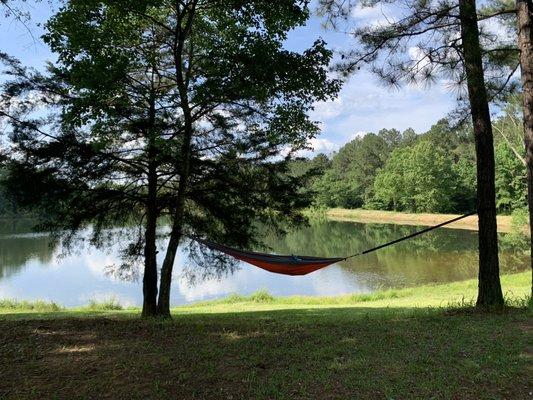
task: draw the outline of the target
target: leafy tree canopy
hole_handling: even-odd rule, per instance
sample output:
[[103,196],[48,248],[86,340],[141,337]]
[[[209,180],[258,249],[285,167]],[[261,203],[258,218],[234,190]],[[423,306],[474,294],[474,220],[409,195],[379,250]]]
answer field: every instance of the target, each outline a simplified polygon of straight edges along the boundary
[[[117,234],[107,235],[104,228],[120,225],[139,226],[124,252],[126,268],[136,259],[155,259],[154,240],[155,221],[165,217],[172,223],[171,243],[176,243],[184,232],[244,247],[259,242],[255,226],[256,220],[278,227],[280,222],[301,223],[303,218],[299,211],[311,201],[305,191],[307,175],[293,176],[290,172],[290,161],[318,132],[318,126],[306,116],[315,102],[332,98],[339,90],[339,82],[327,77],[331,53],[320,39],[302,54],[285,50],[283,42],[289,30],[304,23],[309,14],[306,1],[295,0],[257,1],[122,1],[70,0],[46,25],[45,40],[59,59],[43,74],[24,67],[6,55],[1,56],[14,80],[2,85],[3,115],[11,127],[12,152],[9,156],[7,186],[22,206],[47,210],[40,225],[61,234],[74,233],[93,225],[93,244],[104,245],[116,240]],[[207,268],[225,271],[229,261],[193,246],[193,259]],[[166,254],[172,262],[176,250],[169,247]]]

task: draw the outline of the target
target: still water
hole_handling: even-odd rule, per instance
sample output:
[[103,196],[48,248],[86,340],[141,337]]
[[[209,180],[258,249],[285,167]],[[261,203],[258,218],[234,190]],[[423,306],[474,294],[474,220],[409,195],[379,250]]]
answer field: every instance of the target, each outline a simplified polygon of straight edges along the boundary
[[[427,234],[375,252],[339,263],[306,276],[295,277],[272,274],[244,263],[231,275],[192,284],[184,275],[183,265],[187,264],[187,252],[182,248],[177,256],[171,302],[175,305],[221,297],[233,293],[248,294],[264,288],[274,295],[337,295],[351,293],[368,293],[382,288],[402,287],[428,283],[447,282],[475,278],[477,271],[477,232],[452,229],[440,229]],[[141,305],[141,280],[123,280],[109,274],[108,266],[120,263],[116,251],[104,251],[89,247],[69,255],[64,255],[60,245],[53,243],[49,235],[31,232],[31,221],[25,220],[10,221],[0,220],[0,298],[33,299],[49,300],[68,306],[84,305],[91,300],[102,301],[115,297],[122,305]],[[308,227],[291,232],[285,238],[267,234],[265,240],[275,253],[311,255],[333,257],[349,255],[419,230],[422,227],[381,224],[366,224],[349,222],[323,221],[313,223]],[[500,260],[502,272],[515,272],[527,269],[526,241],[501,234]]]

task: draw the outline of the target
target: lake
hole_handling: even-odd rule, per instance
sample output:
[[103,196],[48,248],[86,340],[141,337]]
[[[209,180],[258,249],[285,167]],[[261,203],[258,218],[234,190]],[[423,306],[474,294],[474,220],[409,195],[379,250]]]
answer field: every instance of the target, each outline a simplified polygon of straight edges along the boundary
[[[386,288],[396,288],[430,283],[449,282],[477,277],[477,232],[442,228],[435,231],[363,256],[356,257],[305,276],[295,277],[273,274],[244,263],[231,275],[192,284],[185,276],[183,266],[187,264],[187,252],[181,248],[176,260],[171,302],[176,305],[226,296],[231,293],[248,294],[264,288],[274,295],[338,295],[352,293],[367,293]],[[21,220],[0,220],[0,298],[32,300],[39,299],[57,302],[66,306],[86,305],[90,300],[102,301],[114,298],[125,306],[142,304],[142,279],[122,279],[109,273],[109,266],[119,264],[116,248],[104,251],[89,247],[83,248],[73,254],[64,255],[60,245],[53,243],[49,235],[31,232],[31,221]],[[265,240],[275,253],[323,256],[329,257],[346,256],[414,232],[422,227],[385,224],[369,224],[333,221],[316,221],[281,238],[272,234],[266,235]],[[517,272],[528,268],[527,241],[500,234],[500,260],[502,273]]]

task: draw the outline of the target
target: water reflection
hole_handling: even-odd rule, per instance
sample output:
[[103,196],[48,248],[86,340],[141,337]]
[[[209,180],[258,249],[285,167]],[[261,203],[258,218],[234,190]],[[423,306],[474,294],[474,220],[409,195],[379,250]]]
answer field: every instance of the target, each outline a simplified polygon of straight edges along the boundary
[[[292,277],[273,274],[245,264],[233,275],[217,280],[204,281],[193,286],[180,277],[187,260],[184,249],[178,254],[172,298],[173,305],[224,296],[233,292],[248,294],[259,289],[266,289],[276,295],[308,294],[315,295],[328,295],[370,292],[379,288],[398,287],[435,282],[446,282],[474,278],[477,274],[477,233],[464,230],[441,229],[364,256],[357,257],[303,277]],[[31,221],[0,221],[0,297],[52,300],[70,306],[84,304],[91,300],[102,300],[114,297],[126,305],[139,305],[141,301],[141,282],[126,282],[106,275],[106,266],[118,263],[117,249],[105,252],[89,248],[75,254],[60,258],[61,248],[47,236],[31,232]],[[421,228],[412,226],[324,221],[290,233],[283,239],[265,231],[265,240],[272,250],[277,253],[329,256],[346,256],[411,233]],[[513,272],[528,268],[527,240],[508,240],[501,235],[501,267],[503,272]]]
[[45,266],[51,262],[55,249],[51,245],[50,238],[45,235],[33,233],[31,230],[33,224],[29,219],[9,220],[0,220],[0,281],[20,272],[29,262],[34,260]]
[[[477,274],[477,232],[464,230],[440,229],[365,255],[353,258],[339,264],[339,267],[355,274],[365,274],[365,279],[372,288],[381,287],[396,287],[436,282],[447,282],[474,278]],[[334,256],[355,254],[367,249],[407,235],[421,229],[423,227],[382,224],[368,224],[334,221],[316,222],[309,228],[288,234],[284,239],[269,235],[267,239],[271,247],[280,253]],[[514,272],[527,268],[527,257],[524,251],[528,242],[508,244],[500,234],[501,249],[500,249],[501,272]]]

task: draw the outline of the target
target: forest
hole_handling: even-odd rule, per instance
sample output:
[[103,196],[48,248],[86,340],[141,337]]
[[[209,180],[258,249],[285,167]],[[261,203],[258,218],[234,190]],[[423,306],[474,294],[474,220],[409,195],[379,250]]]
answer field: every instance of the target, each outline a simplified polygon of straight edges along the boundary
[[[296,161],[293,167],[296,175],[312,169],[317,172],[312,180],[313,202],[315,207],[363,208],[368,209],[400,211],[420,213],[465,213],[475,209],[476,199],[476,174],[475,145],[471,124],[458,124],[450,118],[443,118],[435,123],[427,132],[419,133],[410,128],[402,132],[396,129],[385,129],[358,137],[346,144],[336,152],[328,156],[320,154],[312,158]],[[520,98],[514,96],[503,106],[500,115],[493,121],[495,161],[496,208],[499,214],[510,214],[527,209],[527,187]]]

